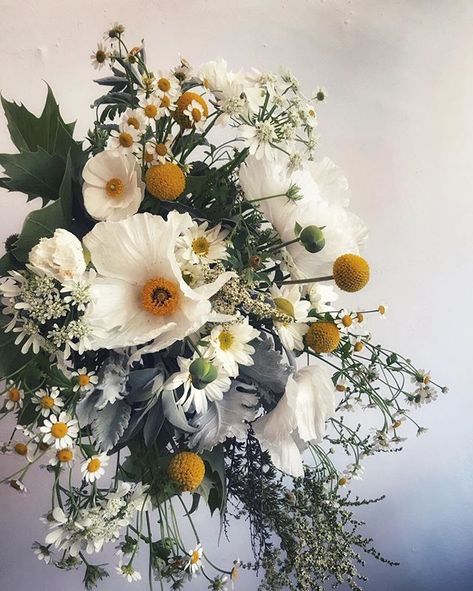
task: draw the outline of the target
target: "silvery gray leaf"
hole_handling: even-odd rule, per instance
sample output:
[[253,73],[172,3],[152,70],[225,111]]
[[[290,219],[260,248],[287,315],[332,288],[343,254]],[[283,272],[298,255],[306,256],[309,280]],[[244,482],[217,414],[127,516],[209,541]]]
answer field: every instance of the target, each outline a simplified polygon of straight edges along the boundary
[[115,401],[123,399],[126,395],[126,388],[129,371],[127,365],[127,356],[112,352],[102,366],[99,372],[99,381],[96,389],[97,393],[95,396],[95,405],[98,410],[103,409],[106,405],[115,403]]
[[76,407],[76,416],[80,426],[83,427],[92,423],[97,413],[95,393],[94,392],[87,396],[78,403]]
[[209,404],[208,412],[193,419],[190,424],[198,431],[189,438],[189,446],[195,448],[200,452],[204,450],[211,450],[218,444],[223,442],[229,437],[235,437],[239,439],[245,439],[248,428],[247,422],[255,420],[260,399],[254,393],[254,389],[238,380],[234,380],[229,391],[223,394],[223,399]]
[[123,434],[128,424],[131,413],[131,407],[123,400],[117,400],[112,404],[108,404],[101,410],[97,411],[94,419],[91,424],[92,434],[102,451],[107,451],[116,445]]
[[240,366],[240,373],[254,381],[264,388],[276,393],[281,393],[285,391],[288,378],[292,371],[291,367],[282,361],[283,357],[280,353],[274,350],[272,340],[266,336],[253,342],[255,352],[252,356],[254,364],[250,366]]
[[162,405],[164,415],[169,422],[176,427],[186,432],[194,433],[196,429],[188,423],[185,413],[181,406],[177,406],[173,391],[163,391],[161,395]]

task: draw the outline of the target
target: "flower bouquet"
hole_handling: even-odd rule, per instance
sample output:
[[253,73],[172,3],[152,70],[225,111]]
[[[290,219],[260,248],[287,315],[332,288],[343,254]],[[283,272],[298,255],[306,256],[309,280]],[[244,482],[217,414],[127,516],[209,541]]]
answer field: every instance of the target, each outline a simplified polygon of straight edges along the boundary
[[[74,125],[63,120],[50,88],[42,114],[37,118],[24,107],[1,98],[16,154],[0,154],[0,187],[42,200],[42,207],[29,214],[20,233],[7,239],[0,264],[2,308],[0,375],[5,382],[0,418],[15,415],[16,427],[10,440],[1,444],[1,451],[18,455],[18,469],[2,481],[23,493],[33,466],[42,467],[52,478],[51,506],[44,509],[45,540],[33,544],[37,557],[62,569],[84,568],[84,585],[89,590],[109,573],[93,557],[108,543],[117,547],[117,572],[130,581],[141,580],[134,558],[147,546],[150,589],[157,580],[162,588],[180,589],[196,575],[207,578],[209,589],[228,589],[241,568],[261,570],[260,590],[297,589],[311,591],[344,584],[360,590],[362,551],[385,561],[360,532],[352,507],[369,502],[350,497],[345,488],[363,473],[362,462],[373,453],[400,450],[406,423],[415,424],[418,435],[424,431],[409,415],[409,406],[419,407],[435,399],[440,388],[408,359],[373,342],[368,325],[370,316],[385,316],[385,305],[362,308],[335,305],[341,292],[359,292],[370,280],[369,264],[359,254],[368,234],[362,220],[349,210],[350,194],[346,179],[331,159],[317,159],[317,109],[326,96],[322,88],[307,98],[292,73],[232,72],[221,58],[194,71],[184,59],[174,70],[150,70],[143,46],[128,48],[120,25],[114,25],[91,56],[96,69],[109,64],[112,73],[95,81],[106,92],[94,102],[95,123],[84,142],[73,140]],[[255,561],[216,565],[192,519],[200,501],[218,514],[225,535],[232,517],[248,520]]]

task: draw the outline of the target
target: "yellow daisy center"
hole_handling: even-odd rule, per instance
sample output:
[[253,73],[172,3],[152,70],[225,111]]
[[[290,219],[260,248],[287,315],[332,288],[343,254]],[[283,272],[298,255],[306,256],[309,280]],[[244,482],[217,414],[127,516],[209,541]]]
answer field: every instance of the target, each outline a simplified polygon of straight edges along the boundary
[[234,338],[233,334],[227,330],[223,330],[219,335],[218,339],[219,341],[220,348],[224,351],[226,351],[230,349],[233,343],[234,339]]
[[54,405],[55,401],[54,400],[51,396],[47,395],[41,397],[40,402],[40,406],[44,409],[51,409]]
[[8,392],[8,396],[10,400],[14,402],[18,402],[19,401],[21,397],[21,393],[19,389],[15,388],[11,388]]
[[156,153],[160,156],[166,156],[168,152],[168,149],[166,145],[162,143],[157,143],[155,149]]
[[350,327],[352,324],[352,319],[350,315],[344,315],[341,320],[344,327]]
[[99,458],[92,458],[87,465],[87,471],[91,473],[97,472],[100,468],[101,466],[101,462]]
[[358,322],[361,323],[363,322],[364,318],[364,314],[360,312],[358,312],[356,317]]
[[378,308],[378,312],[382,315],[384,315],[386,311],[386,310],[385,306],[381,305]]
[[355,352],[359,352],[363,350],[364,346],[365,345],[361,342],[356,342],[354,345],[354,350]]
[[73,452],[69,449],[61,449],[63,450],[58,450],[56,454],[56,457],[59,462],[66,463],[72,460],[73,458]]
[[341,477],[338,482],[339,485],[342,486],[346,484],[347,482],[347,478],[345,477]]
[[171,82],[166,78],[160,78],[157,83],[158,88],[163,92],[168,92],[171,88]]
[[288,300],[285,298],[280,297],[277,297],[273,300],[278,310],[287,315],[291,317],[294,317],[294,307],[292,303]]
[[195,549],[192,553],[192,555],[190,561],[192,565],[194,565],[199,561],[200,557],[199,552],[196,550]]
[[122,147],[126,147],[127,148],[132,146],[133,144],[133,138],[131,134],[127,132],[121,132],[118,137],[119,142]]
[[136,117],[132,116],[130,116],[129,118],[128,116],[127,123],[128,125],[133,127],[137,130],[139,130],[140,126],[139,121]]
[[197,108],[193,108],[191,112],[192,117],[195,122],[199,122],[201,120],[202,116],[202,112]]
[[192,249],[195,254],[199,256],[204,256],[208,254],[210,246],[209,242],[206,237],[202,236],[197,238],[192,241]]
[[86,386],[90,384],[90,378],[88,374],[80,374],[78,377],[78,382],[81,387],[82,387]]
[[67,435],[68,431],[68,427],[66,423],[62,422],[57,422],[52,425],[51,430],[51,434],[54,438],[58,439],[62,438]]
[[122,180],[118,178],[112,178],[106,183],[105,190],[108,197],[113,198],[117,198],[121,196],[124,190],[124,184]]
[[15,443],[14,449],[16,453],[22,456],[25,456],[27,453],[27,445],[23,443],[17,443],[16,445]]
[[170,105],[170,98],[167,96],[163,96],[165,97],[162,97],[160,105],[163,108],[168,108]]
[[177,283],[163,278],[159,277],[150,280],[146,282],[142,289],[141,296],[142,307],[147,311],[156,316],[165,316],[173,314],[179,308],[181,292]]
[[158,109],[156,105],[154,104],[149,104],[144,107],[144,111],[145,115],[149,118],[155,118],[157,115]]

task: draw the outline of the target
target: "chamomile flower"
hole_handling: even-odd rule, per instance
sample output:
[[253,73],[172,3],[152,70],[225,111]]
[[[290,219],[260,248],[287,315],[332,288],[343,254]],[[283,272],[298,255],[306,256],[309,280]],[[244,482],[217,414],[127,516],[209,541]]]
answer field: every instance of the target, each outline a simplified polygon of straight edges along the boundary
[[387,316],[386,315],[388,310],[388,306],[382,304],[378,306],[377,310],[379,314],[382,319],[386,319]]
[[18,455],[25,458],[30,464],[33,460],[37,449],[37,445],[32,441],[25,442],[13,442],[12,450]]
[[164,142],[149,141],[145,144],[144,149],[144,161],[148,164],[163,164],[173,160],[173,155],[171,149],[171,145],[173,140],[173,136],[168,136]]
[[271,161],[274,156],[274,150],[273,145],[278,139],[274,125],[269,121],[261,121],[256,123],[252,126],[248,125],[242,125],[240,128],[240,134],[243,138],[245,147],[249,147],[249,154],[254,156],[258,161],[264,157]]
[[95,455],[91,457],[84,461],[81,467],[81,471],[84,479],[85,480],[90,483],[93,483],[101,477],[105,472],[104,467],[106,467],[108,463],[109,459],[106,454],[101,454],[99,455]]
[[147,120],[145,115],[142,110],[138,109],[127,109],[123,115],[121,120],[120,129],[124,129],[130,127],[135,128],[138,133],[143,134],[146,130],[147,124]]
[[206,118],[203,107],[200,103],[193,99],[187,107],[183,112],[183,115],[188,118],[191,125],[197,129],[203,130],[205,126]]
[[234,322],[217,326],[212,329],[210,336],[211,352],[218,361],[232,377],[238,375],[238,365],[253,365],[253,360],[251,356],[255,351],[253,346],[248,344],[259,335],[259,331],[253,328],[249,323],[248,318]]
[[306,322],[308,318],[308,314],[311,305],[309,301],[301,298],[301,292],[298,285],[292,286],[272,287],[271,294],[274,303],[279,313],[289,318],[289,320],[275,320],[274,324],[283,345],[288,350],[304,350],[304,345],[303,338],[308,329]]
[[75,378],[77,382],[73,388],[74,393],[79,390],[84,393],[88,392],[94,389],[98,382],[98,377],[94,371],[88,371],[86,367],[83,367],[78,370],[72,373]]
[[97,70],[99,70],[105,65],[106,61],[110,58],[111,54],[106,48],[103,43],[98,43],[96,50],[92,52],[91,56],[90,56],[93,67]]
[[129,154],[136,150],[141,134],[133,125],[122,125],[120,129],[111,131],[109,139],[107,143],[107,149],[112,150],[117,150],[122,153]]
[[[199,415],[208,411],[208,401],[222,400],[224,394],[230,387],[231,381],[225,370],[221,367],[216,366],[206,359],[195,356],[191,358],[178,357],[179,371],[171,376],[163,387],[166,390],[174,390],[181,387],[183,388],[183,392],[177,402],[183,409],[186,413],[192,406]],[[203,371],[200,366],[204,366]],[[199,363],[201,364],[196,370]]]
[[180,86],[179,81],[176,77],[172,72],[167,72],[159,71],[156,77],[156,93],[161,97],[167,96],[175,99],[180,92]]
[[38,542],[34,542],[32,546],[33,551],[34,549],[34,553],[37,557],[39,561],[44,561],[46,565],[50,563],[52,558],[51,553],[47,546],[43,545]]
[[4,401],[4,407],[9,411],[23,407],[24,395],[24,391],[18,387],[14,383],[10,383],[2,396]]
[[61,449],[52,448],[53,455],[49,461],[49,465],[54,466],[71,467],[73,463],[75,458],[74,453],[74,449],[70,447],[59,448]]
[[340,332],[346,334],[350,331],[356,317],[356,314],[352,313],[345,309],[342,309],[338,314],[337,319],[336,317],[335,322]]
[[35,393],[35,401],[37,404],[35,408],[36,411],[39,411],[42,416],[47,417],[52,413],[57,413],[64,406],[64,402],[60,397],[60,392],[57,387],[53,387],[49,390],[41,389]]
[[146,118],[148,122],[155,120],[160,118],[160,109],[162,98],[155,94],[153,94],[148,97],[144,97],[139,101],[139,105],[142,109],[142,116]]
[[78,434],[78,430],[77,421],[72,419],[64,410],[58,417],[55,415],[51,415],[44,423],[40,430],[44,435],[43,439],[45,443],[54,443],[54,446],[58,449],[65,447],[71,447]]
[[129,582],[133,582],[140,581],[142,577],[140,573],[136,570],[134,568],[131,564],[124,564],[120,561],[118,566],[116,567],[116,571]]
[[228,256],[225,239],[228,233],[221,230],[221,225],[219,224],[208,230],[208,221],[201,224],[194,223],[179,239],[177,245],[178,255],[185,262],[192,264],[211,263],[220,260],[224,260]]
[[185,567],[185,569],[189,571],[192,575],[197,573],[202,566],[202,561],[203,549],[200,543],[193,549],[188,551],[189,557],[188,561]]

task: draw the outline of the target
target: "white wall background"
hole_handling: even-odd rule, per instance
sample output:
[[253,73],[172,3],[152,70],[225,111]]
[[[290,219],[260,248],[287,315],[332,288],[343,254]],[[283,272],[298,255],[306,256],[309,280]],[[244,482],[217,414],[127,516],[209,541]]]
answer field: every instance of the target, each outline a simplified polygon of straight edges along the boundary
[[[234,68],[256,66],[263,70],[285,65],[291,67],[309,93],[320,83],[328,89],[329,101],[320,108],[321,155],[329,155],[344,168],[354,192],[353,208],[366,220],[372,231],[367,256],[375,272],[371,285],[360,295],[352,296],[349,305],[389,303],[389,320],[372,327],[379,341],[407,354],[450,386],[450,394],[419,414],[421,423],[431,429],[424,438],[408,440],[404,453],[376,458],[367,463],[366,477],[355,489],[360,495],[375,496],[387,491],[388,500],[363,512],[382,552],[403,564],[393,569],[368,561],[366,591],[439,590],[465,591],[471,588],[473,537],[471,403],[471,334],[473,154],[473,3],[469,0],[184,0],[169,3],[158,0],[79,0],[0,0],[0,90],[6,98],[25,102],[30,109],[39,110],[45,94],[44,79],[53,87],[66,120],[77,119],[78,136],[85,133],[93,117],[88,107],[98,92],[88,57],[102,33],[115,20],[125,23],[130,44],[146,38],[149,61],[155,69],[175,64],[179,52],[196,65],[222,54]],[[22,499],[7,488],[0,490],[0,588],[4,591],[76,591],[81,590],[80,573],[69,575],[41,565],[29,551],[30,540],[44,535],[36,516],[48,507],[48,486],[41,479],[31,482],[32,494]],[[233,544],[216,549],[215,529],[204,510],[199,515],[200,526],[208,532],[213,556],[219,562],[250,558],[245,524],[238,524]],[[19,229],[28,207],[21,196],[0,192],[0,239]],[[12,149],[4,122],[0,119],[0,152]],[[113,575],[101,588],[123,590],[129,585]],[[247,591],[256,589],[251,576],[242,577],[238,588]],[[9,469],[10,459],[3,462],[2,471]],[[206,589],[203,580],[192,588]]]

